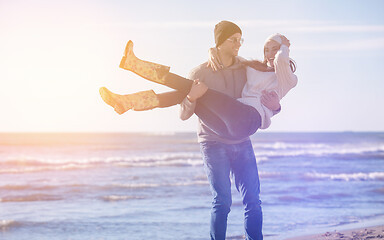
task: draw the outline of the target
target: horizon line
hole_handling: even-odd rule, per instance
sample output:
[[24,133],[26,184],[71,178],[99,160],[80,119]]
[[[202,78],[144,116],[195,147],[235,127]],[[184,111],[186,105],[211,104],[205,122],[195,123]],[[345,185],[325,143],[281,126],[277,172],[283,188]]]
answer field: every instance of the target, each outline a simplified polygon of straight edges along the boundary
[[[196,131],[0,131],[0,134],[152,134],[163,135],[178,134],[182,134],[191,133],[196,134]],[[330,130],[328,131],[266,131],[258,132],[252,135],[271,133],[384,133],[384,130]]]

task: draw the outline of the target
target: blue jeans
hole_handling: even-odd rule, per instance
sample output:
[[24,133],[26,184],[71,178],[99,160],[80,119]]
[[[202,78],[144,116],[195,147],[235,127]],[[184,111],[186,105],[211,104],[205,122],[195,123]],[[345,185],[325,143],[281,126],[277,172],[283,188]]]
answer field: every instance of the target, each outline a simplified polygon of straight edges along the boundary
[[244,222],[246,239],[251,240],[262,240],[262,217],[261,202],[259,198],[260,186],[257,165],[251,141],[249,140],[238,144],[225,144],[213,141],[204,142],[200,143],[200,146],[204,161],[204,165],[213,196],[211,215],[210,232],[212,240],[224,240],[226,235],[227,222],[227,218],[232,203],[231,190],[230,173],[232,172],[237,190],[241,193],[243,203],[245,212],[244,215]]

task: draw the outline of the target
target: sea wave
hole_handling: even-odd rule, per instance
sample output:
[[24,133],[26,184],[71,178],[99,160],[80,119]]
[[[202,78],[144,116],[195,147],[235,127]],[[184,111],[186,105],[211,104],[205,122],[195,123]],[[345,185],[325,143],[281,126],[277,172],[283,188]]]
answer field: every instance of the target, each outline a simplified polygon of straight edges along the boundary
[[309,173],[305,174],[305,176],[311,179],[326,179],[342,181],[358,181],[373,180],[377,180],[384,181],[384,172],[376,172],[364,173],[360,172],[358,173],[341,173],[337,174],[319,173]]
[[[35,227],[47,225],[47,222],[41,222],[27,221],[19,220],[7,219],[3,219],[1,220],[0,221],[0,231],[4,231],[3,232],[10,230],[14,228],[27,227]],[[1,239],[3,239],[2,237]]]
[[254,147],[255,155],[258,157],[268,158],[290,156],[313,156],[317,157],[334,155],[339,156],[361,156],[365,157],[368,155],[374,155],[384,159],[384,145],[380,144],[375,146],[369,145],[365,146],[357,145],[339,145],[317,144],[297,144],[279,143],[274,144],[255,144]]
[[[0,158],[0,166],[12,166],[16,165],[21,166],[26,165],[30,166],[53,165],[59,165],[65,163],[70,163],[95,164],[105,163],[126,162],[157,161],[165,161],[179,159],[183,159],[190,160],[202,158],[200,152],[150,152],[149,150],[147,154],[135,154],[117,155],[111,154],[105,157],[96,156],[90,157],[85,157],[73,155],[72,154],[60,156],[54,155],[53,156],[45,155],[44,157],[38,156],[32,156],[19,155],[9,156],[3,159]],[[36,155],[40,155],[37,152]]]
[[293,143],[277,141],[278,142],[269,142],[263,143],[259,142],[253,143],[253,145],[255,148],[262,149],[272,149],[276,150],[289,149],[296,149],[300,148],[311,149],[318,149],[327,147],[330,145],[323,143]]
[[[181,187],[185,186],[208,185],[208,181],[206,179],[199,179],[182,181],[167,183],[138,182],[124,183],[119,183],[102,185],[94,184],[80,184],[46,185],[37,185],[35,186],[26,184],[24,185],[6,185],[0,186],[0,193],[4,196],[0,197],[0,202],[17,202],[40,201],[50,201],[61,200],[66,195],[60,196],[51,194],[53,190],[54,191],[58,191],[62,193],[64,190],[66,193],[71,192],[97,192],[102,191],[104,192],[120,190],[133,189],[159,188],[164,187]],[[40,193],[32,193],[35,191],[40,191]],[[41,192],[49,192],[50,194],[45,194]],[[14,195],[9,195],[10,192]]]
[[[200,151],[191,151],[173,152],[169,150],[165,152],[148,151],[147,153],[128,153],[125,155],[120,152],[115,152],[109,153],[105,152],[101,153],[95,153],[95,156],[87,156],[68,153],[61,155],[48,156],[41,153],[30,154],[29,156],[22,155],[4,156],[0,156],[0,174],[15,173],[22,173],[48,171],[61,171],[93,168],[98,167],[151,167],[172,166],[181,167],[202,166],[203,162]],[[277,158],[286,157],[339,157],[347,159],[364,158],[371,158],[384,159],[384,145],[379,143],[375,145],[364,145],[344,144],[334,145],[319,143],[295,143],[277,142],[275,143],[255,143],[254,147],[256,158],[259,163],[270,161]]]
[[0,202],[23,202],[42,201],[53,201],[62,200],[63,198],[56,195],[44,194],[29,194],[31,195],[15,196],[5,196],[1,198],[0,197]]
[[0,186],[0,190],[20,191],[33,190],[51,190],[57,187],[48,185],[44,186],[35,186],[27,184],[22,184],[20,185],[6,185]]
[[15,157],[0,161],[0,173],[24,173],[28,172],[51,171],[74,170],[79,169],[110,166],[127,167],[146,167],[169,166],[198,166],[203,164],[200,153],[195,153],[183,152],[181,153],[153,153],[145,155],[118,156],[104,157],[76,158],[76,156],[69,158],[49,158]]
[[90,185],[84,184],[73,184],[53,185],[41,185],[35,184],[37,185],[25,184],[14,185],[12,184],[6,184],[8,185],[4,185],[0,186],[0,191],[11,191],[15,192],[30,191],[50,191],[59,189],[64,188],[75,189],[86,188],[90,187]]
[[17,221],[13,220],[9,220],[3,219],[4,220],[0,220],[0,230],[4,230],[2,231],[9,229],[7,228],[15,227],[19,226],[21,223]]
[[108,202],[122,201],[138,199],[144,199],[144,197],[138,196],[121,195],[107,195],[109,196],[105,196],[101,197],[102,200]]
[[259,171],[259,174],[260,178],[279,178],[283,175],[279,172],[271,172]]
[[115,184],[107,186],[105,187],[110,188],[130,188],[134,189],[149,188],[168,187],[184,186],[203,185],[207,185],[209,181],[205,180],[193,180],[191,181],[180,182],[170,183],[135,183],[119,184]]
[[52,171],[56,171],[71,170],[87,168],[91,167],[91,165],[70,164],[64,164],[66,165],[52,166],[32,167],[22,167],[4,168],[0,169],[0,174],[11,174],[26,173],[35,172]]

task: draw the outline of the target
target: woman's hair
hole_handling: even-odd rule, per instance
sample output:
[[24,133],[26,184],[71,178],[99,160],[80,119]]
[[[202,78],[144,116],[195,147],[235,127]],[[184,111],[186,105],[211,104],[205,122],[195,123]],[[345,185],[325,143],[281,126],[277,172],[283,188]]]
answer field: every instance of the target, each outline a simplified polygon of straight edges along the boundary
[[262,62],[258,60],[250,60],[248,61],[244,61],[243,63],[247,66],[259,71],[266,72],[271,71],[271,70],[268,66],[265,61],[263,62]]
[[297,68],[296,67],[296,62],[292,59],[290,59],[290,67],[293,73],[295,72]]

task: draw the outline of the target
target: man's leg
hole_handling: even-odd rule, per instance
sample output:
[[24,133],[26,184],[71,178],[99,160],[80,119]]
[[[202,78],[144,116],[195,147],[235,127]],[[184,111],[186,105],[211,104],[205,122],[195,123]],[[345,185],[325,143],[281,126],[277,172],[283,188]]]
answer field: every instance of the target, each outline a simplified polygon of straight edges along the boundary
[[259,198],[260,189],[260,185],[258,171],[255,157],[252,145],[250,140],[249,140],[242,143],[235,145],[236,149],[236,157],[231,163],[231,167],[235,178],[235,182],[237,189],[241,193],[245,212],[244,215],[244,222],[246,235],[246,239],[251,240],[263,240],[262,229],[262,210],[260,206],[261,202]]
[[200,144],[201,150],[203,157],[205,170],[209,181],[213,197],[211,213],[211,217],[210,230],[211,240],[224,240],[226,235],[227,222],[227,218],[230,208],[232,202],[231,195],[230,168],[230,161],[227,149],[228,145],[216,142],[204,142]]

